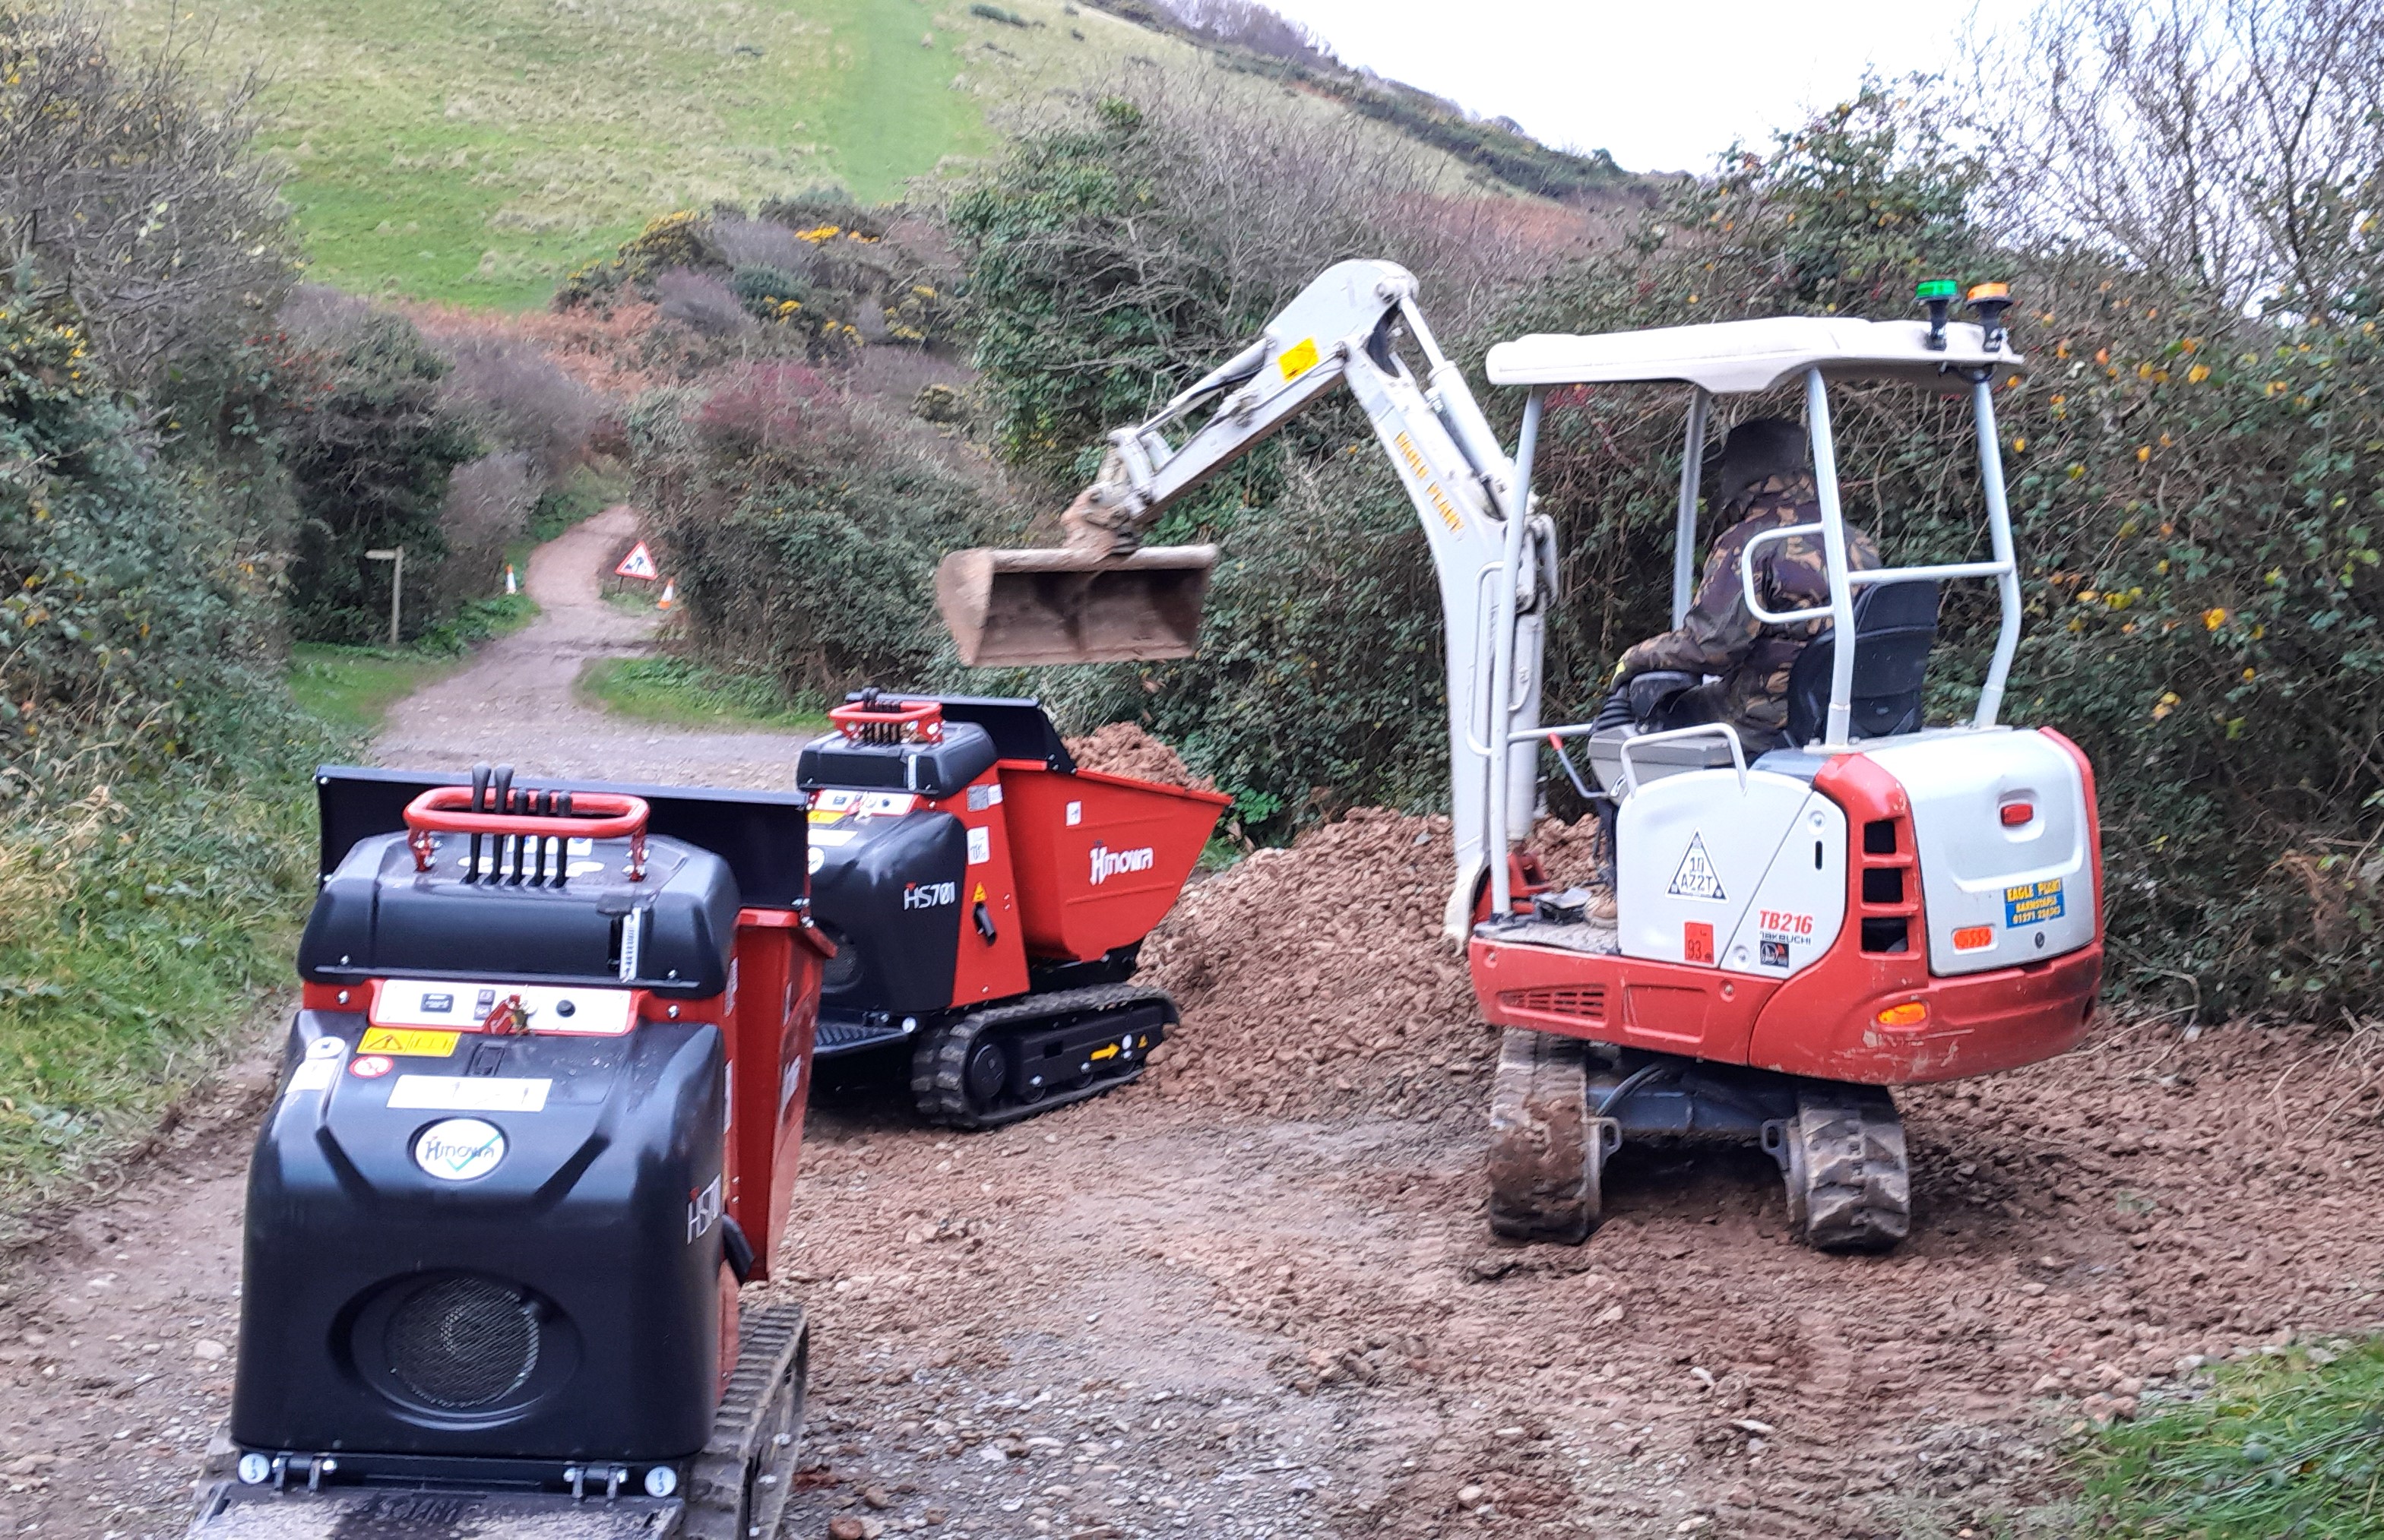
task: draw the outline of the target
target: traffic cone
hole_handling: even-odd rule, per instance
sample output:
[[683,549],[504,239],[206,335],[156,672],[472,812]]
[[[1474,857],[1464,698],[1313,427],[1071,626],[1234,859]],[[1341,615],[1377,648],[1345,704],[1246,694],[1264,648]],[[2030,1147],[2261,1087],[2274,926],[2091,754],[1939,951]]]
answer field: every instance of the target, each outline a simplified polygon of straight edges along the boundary
[[675,581],[666,579],[664,588],[657,603],[657,610],[666,610],[673,607],[676,598]]
[[505,569],[505,595],[510,596],[517,595],[520,590],[514,564],[507,563]]

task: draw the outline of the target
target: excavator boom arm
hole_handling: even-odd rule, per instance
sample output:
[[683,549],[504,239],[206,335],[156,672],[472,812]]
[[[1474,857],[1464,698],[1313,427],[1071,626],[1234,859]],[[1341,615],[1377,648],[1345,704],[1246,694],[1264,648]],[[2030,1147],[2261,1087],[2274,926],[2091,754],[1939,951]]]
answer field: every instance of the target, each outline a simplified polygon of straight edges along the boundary
[[[1511,841],[1527,832],[1537,753],[1532,745],[1494,750],[1492,722],[1536,721],[1540,693],[1541,598],[1553,537],[1543,519],[1529,518],[1528,539],[1543,559],[1526,562],[1509,617],[1514,638],[1513,697],[1502,714],[1486,699],[1505,594],[1494,576],[1502,569],[1514,469],[1455,364],[1443,354],[1415,304],[1415,278],[1397,264],[1353,259],[1325,270],[1276,314],[1260,337],[1135,426],[1112,432],[1100,475],[1066,513],[1067,545],[1058,549],[953,552],[938,573],[938,602],[968,663],[1094,662],[1190,656],[1214,547],[1143,547],[1141,538],[1166,511],[1343,384],[1358,400],[1417,512],[1434,562],[1446,622],[1449,749],[1458,872],[1444,921],[1452,937],[1465,936],[1484,873],[1493,766],[1506,767]],[[1402,323],[1427,363],[1421,383],[1393,348]]]

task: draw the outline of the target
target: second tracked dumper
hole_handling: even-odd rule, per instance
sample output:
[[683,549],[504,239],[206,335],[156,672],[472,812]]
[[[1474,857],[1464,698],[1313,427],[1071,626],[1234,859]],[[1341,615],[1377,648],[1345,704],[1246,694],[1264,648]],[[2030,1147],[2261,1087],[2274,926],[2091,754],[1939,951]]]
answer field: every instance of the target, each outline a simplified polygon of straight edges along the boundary
[[1136,1078],[1179,1015],[1165,992],[1134,981],[1141,942],[1173,906],[1230,797],[1079,768],[1035,700],[900,695],[864,690],[830,713],[834,730],[801,750],[797,784],[810,798],[810,859],[815,918],[838,949],[824,974],[816,1053],[825,1060],[875,1053],[907,1053],[915,1104],[929,1121],[959,1128],[987,1128],[1082,1101]]

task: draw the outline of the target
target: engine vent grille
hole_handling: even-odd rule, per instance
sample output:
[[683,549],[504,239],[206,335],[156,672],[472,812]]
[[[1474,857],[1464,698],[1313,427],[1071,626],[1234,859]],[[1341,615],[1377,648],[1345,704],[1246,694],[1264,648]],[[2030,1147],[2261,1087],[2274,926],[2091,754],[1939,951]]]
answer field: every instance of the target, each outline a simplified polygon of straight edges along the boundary
[[1602,985],[1538,988],[1504,992],[1498,996],[1502,1006],[1511,1011],[1587,1022],[1603,1022],[1606,1017],[1606,991]]
[[434,1406],[460,1410],[489,1406],[519,1389],[534,1373],[539,1360],[540,1325],[536,1305],[520,1292],[490,1278],[454,1275],[428,1284],[409,1298],[390,1316],[386,1341],[391,1370],[412,1395]]

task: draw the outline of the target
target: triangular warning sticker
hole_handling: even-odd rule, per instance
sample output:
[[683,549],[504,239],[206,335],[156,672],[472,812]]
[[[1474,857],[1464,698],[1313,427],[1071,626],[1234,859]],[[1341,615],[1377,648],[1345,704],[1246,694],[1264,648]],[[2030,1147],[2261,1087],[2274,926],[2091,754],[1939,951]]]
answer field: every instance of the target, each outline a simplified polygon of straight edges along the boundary
[[662,574],[646,543],[640,539],[614,570],[616,575],[652,582]]
[[1668,891],[1672,895],[1715,901],[1726,901],[1727,897],[1718,874],[1702,843],[1701,834],[1693,833],[1692,842],[1674,876]]

